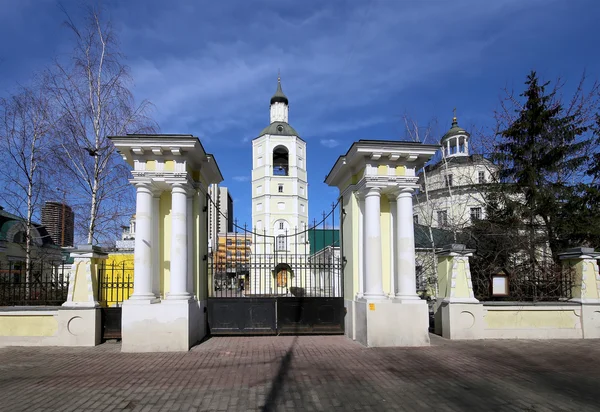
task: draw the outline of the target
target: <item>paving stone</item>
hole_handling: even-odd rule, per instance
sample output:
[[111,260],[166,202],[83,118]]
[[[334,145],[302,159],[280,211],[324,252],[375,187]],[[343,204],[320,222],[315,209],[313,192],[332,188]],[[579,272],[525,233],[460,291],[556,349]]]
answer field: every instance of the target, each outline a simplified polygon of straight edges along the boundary
[[186,353],[138,354],[121,353],[119,344],[109,343],[93,348],[0,348],[0,411],[165,411],[178,410],[201,411],[421,411],[425,410],[454,411],[594,411],[600,409],[600,340],[539,341],[517,340],[458,342],[433,337],[431,348],[366,348],[341,336],[302,336],[298,337],[214,337]]

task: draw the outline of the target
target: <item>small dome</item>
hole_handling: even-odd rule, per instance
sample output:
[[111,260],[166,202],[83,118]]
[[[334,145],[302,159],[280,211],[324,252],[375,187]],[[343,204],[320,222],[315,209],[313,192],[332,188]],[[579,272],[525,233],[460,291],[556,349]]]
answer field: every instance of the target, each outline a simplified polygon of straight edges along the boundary
[[471,135],[465,130],[459,126],[458,125],[457,118],[455,117],[454,116],[453,121],[451,127],[441,139],[442,144],[446,139],[447,139],[453,136],[460,135],[464,135],[468,137]]
[[270,104],[274,104],[276,102],[281,102],[287,104],[285,105],[289,105],[287,96],[283,93],[281,85],[281,81],[279,77],[278,78],[278,86],[276,91],[270,101]]

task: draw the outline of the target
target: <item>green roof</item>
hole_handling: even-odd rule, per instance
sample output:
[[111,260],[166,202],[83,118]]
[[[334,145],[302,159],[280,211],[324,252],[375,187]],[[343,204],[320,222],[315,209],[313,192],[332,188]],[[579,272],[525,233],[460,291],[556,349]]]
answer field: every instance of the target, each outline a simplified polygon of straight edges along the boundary
[[329,246],[334,247],[340,247],[340,233],[339,229],[308,229],[308,239],[310,243],[310,253],[311,255]]
[[299,136],[295,129],[291,127],[288,123],[284,122],[279,122],[277,121],[272,123],[261,131],[258,137],[268,134],[272,135],[291,136],[295,136],[299,137]]
[[453,120],[451,128],[450,128],[446,134],[442,137],[441,142],[450,137],[457,135],[465,135],[469,136],[469,133],[458,125],[457,118],[455,117],[454,116]]

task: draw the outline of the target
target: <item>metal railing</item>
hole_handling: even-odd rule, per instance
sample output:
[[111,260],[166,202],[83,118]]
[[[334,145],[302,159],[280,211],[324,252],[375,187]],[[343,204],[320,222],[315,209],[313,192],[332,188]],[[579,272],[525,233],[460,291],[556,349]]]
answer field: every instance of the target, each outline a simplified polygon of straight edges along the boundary
[[128,299],[133,292],[133,285],[134,273],[133,262],[109,263],[104,262],[100,264],[98,272],[98,279],[97,300],[102,306],[111,307],[120,307],[123,302]]
[[62,261],[56,262],[48,262],[35,260],[31,263],[28,271],[24,262],[0,262],[0,306],[57,306],[63,304],[67,299],[69,283],[68,268]]

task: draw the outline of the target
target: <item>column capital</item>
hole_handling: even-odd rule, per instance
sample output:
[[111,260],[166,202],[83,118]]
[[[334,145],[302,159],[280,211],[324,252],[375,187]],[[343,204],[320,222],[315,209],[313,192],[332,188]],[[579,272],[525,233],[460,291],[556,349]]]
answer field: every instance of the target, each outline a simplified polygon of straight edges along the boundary
[[189,182],[185,181],[176,181],[174,182],[170,182],[172,193],[179,193],[184,194],[189,197],[193,195],[195,191],[194,188]]
[[410,197],[411,199],[414,192],[414,189],[410,187],[399,187],[395,192],[396,199],[398,200],[401,198],[405,198]]

